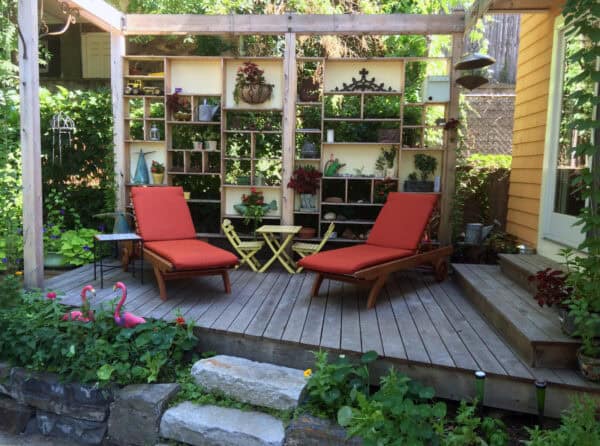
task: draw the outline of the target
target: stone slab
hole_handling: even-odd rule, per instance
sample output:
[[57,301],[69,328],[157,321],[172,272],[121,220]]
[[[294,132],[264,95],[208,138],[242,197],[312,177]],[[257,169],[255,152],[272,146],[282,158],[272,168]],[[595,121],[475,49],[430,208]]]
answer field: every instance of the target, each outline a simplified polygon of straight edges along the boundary
[[307,381],[302,370],[279,366],[273,364],[257,362],[238,357],[223,355],[218,355],[213,357],[201,360],[194,364],[191,373],[197,384],[211,391],[217,390],[234,399],[251,404],[281,410],[294,410],[298,404]]
[[81,446],[81,444],[76,442],[72,442],[63,438],[58,438],[46,437],[39,434],[23,435],[10,434],[2,432],[0,432],[0,446]]
[[4,397],[0,397],[0,431],[2,431],[13,434],[18,434],[24,431],[28,423],[34,412],[32,408],[11,398]]
[[58,415],[38,409],[36,416],[37,423],[39,431],[44,435],[62,438],[88,445],[99,445],[103,442],[107,429],[107,423],[79,419],[63,415]]
[[285,446],[357,446],[362,445],[362,441],[357,437],[348,438],[346,430],[333,421],[320,418],[305,414],[303,414],[294,419],[286,429],[286,433]]
[[164,438],[190,444],[194,446],[279,446],[283,445],[285,434],[283,422],[275,417],[259,412],[252,412],[207,405],[203,406],[193,404],[189,402],[184,402],[166,411],[162,418],[160,428],[160,435]]
[[108,436],[112,444],[121,445],[155,445],[159,440],[159,431],[160,419],[169,402],[176,394],[181,386],[177,384],[141,384],[127,386],[115,394],[115,400],[110,407],[110,414],[108,420]]
[[5,383],[5,388],[10,396],[20,402],[42,410],[85,420],[101,422],[105,420],[108,412],[109,405],[112,400],[112,389],[76,383],[62,383],[57,375],[50,373],[33,372],[20,368],[12,368],[9,379]]

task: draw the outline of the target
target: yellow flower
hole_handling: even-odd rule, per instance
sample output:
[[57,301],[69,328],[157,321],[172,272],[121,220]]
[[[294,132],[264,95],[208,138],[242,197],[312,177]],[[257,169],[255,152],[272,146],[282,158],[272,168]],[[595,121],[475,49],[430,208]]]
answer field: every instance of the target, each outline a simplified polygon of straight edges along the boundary
[[15,274],[17,276],[22,276],[23,274],[23,272],[21,271],[16,271]]
[[312,374],[312,370],[309,368],[304,371],[304,376],[305,378],[309,378]]

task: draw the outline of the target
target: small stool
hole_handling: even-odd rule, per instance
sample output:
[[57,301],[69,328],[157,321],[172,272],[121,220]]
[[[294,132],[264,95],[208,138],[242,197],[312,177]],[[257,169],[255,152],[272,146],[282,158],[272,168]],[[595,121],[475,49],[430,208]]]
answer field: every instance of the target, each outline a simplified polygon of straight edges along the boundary
[[[122,264],[116,265],[104,265],[103,260],[103,256],[98,254],[99,245],[102,243],[111,242],[115,243],[129,241],[139,244],[141,254],[140,267],[140,277],[142,285],[143,283],[143,239],[138,235],[134,233],[116,233],[114,234],[96,234],[94,237],[94,244],[93,248],[94,258],[94,280],[97,280],[97,264],[99,260],[100,272],[100,288],[103,288],[103,275],[105,270],[109,270],[121,268]],[[132,274],[135,278],[135,259]]]

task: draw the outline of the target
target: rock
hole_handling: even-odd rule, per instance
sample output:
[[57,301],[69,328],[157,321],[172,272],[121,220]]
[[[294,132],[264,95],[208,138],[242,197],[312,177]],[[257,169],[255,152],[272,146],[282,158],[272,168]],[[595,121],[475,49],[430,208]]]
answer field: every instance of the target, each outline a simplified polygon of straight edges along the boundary
[[153,445],[159,441],[159,431],[160,419],[168,403],[179,390],[179,384],[141,384],[127,386],[115,394],[115,401],[111,404],[108,422],[108,435],[111,442],[118,445]]
[[252,361],[244,358],[223,355],[219,355],[196,362],[192,368],[191,373],[197,384],[211,391],[216,390],[239,401],[280,410],[291,410],[297,407],[301,395],[307,381],[302,370],[288,368],[271,364]]
[[184,402],[166,411],[162,418],[160,428],[160,435],[165,438],[190,444],[196,446],[272,446],[283,445],[285,432],[282,421],[269,415],[258,412],[249,412],[215,406],[200,406],[188,402]]
[[10,379],[10,373],[12,368],[9,363],[5,362],[0,362],[0,394],[10,395],[10,389],[9,385]]
[[62,383],[56,374],[33,372],[20,368],[13,368],[6,386],[11,397],[22,403],[30,405],[42,410],[85,420],[101,422],[106,419],[109,405],[112,400],[112,389],[76,383]]
[[18,434],[24,431],[29,421],[33,414],[33,408],[18,402],[12,398],[0,397],[0,431],[8,432],[12,434]]
[[285,446],[319,446],[323,445],[332,446],[357,446],[363,444],[359,438],[347,438],[346,430],[333,421],[323,419],[309,415],[303,414],[292,421],[286,430]]
[[323,215],[323,220],[326,220],[331,221],[336,219],[336,214],[333,212],[328,212]]
[[102,444],[107,428],[106,422],[99,422],[79,419],[63,415],[58,415],[38,409],[36,418],[39,431],[44,435],[65,438],[82,443],[92,445],[98,445]]

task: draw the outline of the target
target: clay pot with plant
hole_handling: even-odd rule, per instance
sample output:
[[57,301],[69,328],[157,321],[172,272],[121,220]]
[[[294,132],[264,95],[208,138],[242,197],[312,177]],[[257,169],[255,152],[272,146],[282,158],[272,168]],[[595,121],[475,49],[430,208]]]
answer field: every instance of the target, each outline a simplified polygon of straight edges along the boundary
[[387,178],[391,178],[395,177],[394,166],[397,153],[397,146],[392,146],[387,149],[383,147],[381,148],[381,152],[376,161],[375,166],[376,170],[380,172],[382,177]]
[[153,179],[153,184],[162,184],[164,179],[164,175],[165,169],[163,164],[155,160],[153,160],[151,164],[151,171]]
[[425,154],[416,154],[414,158],[414,165],[420,175],[415,172],[411,173],[408,178],[404,183],[404,188],[405,192],[433,192],[434,188],[434,182],[429,180],[430,176],[433,175],[437,168],[437,160],[435,157]]
[[218,149],[218,144],[219,134],[214,131],[210,130],[204,133],[204,150],[211,151],[217,151]]
[[300,209],[305,210],[312,210],[316,209],[316,204],[315,195],[320,185],[320,178],[322,177],[322,173],[313,166],[300,166],[293,171],[291,179],[286,187],[294,189],[300,195],[301,203]]
[[236,77],[236,81],[233,94],[236,105],[241,100],[249,104],[260,104],[265,102],[271,97],[274,84],[267,84],[264,75],[264,70],[260,69],[257,64],[250,62],[245,62],[238,69]]
[[177,91],[171,95],[167,95],[167,107],[169,111],[175,120],[184,121],[190,121],[192,116],[191,111],[191,104],[188,98],[183,97],[179,95]]

